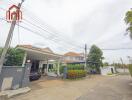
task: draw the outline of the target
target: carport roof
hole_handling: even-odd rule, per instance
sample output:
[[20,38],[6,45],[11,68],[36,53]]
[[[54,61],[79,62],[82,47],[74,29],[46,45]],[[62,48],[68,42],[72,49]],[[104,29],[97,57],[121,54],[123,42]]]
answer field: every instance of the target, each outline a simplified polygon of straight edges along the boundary
[[62,55],[56,54],[49,48],[41,48],[35,47],[31,45],[17,45],[16,48],[18,49],[25,50],[23,51],[27,52],[28,58],[33,59],[41,60],[48,59],[52,60],[57,59],[61,57],[62,57]]

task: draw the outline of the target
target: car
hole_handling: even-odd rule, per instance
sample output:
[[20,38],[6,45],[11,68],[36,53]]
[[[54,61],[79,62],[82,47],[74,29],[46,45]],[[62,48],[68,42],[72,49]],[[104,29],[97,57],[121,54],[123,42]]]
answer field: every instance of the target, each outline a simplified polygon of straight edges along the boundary
[[41,76],[41,74],[37,72],[30,72],[30,81],[38,80]]

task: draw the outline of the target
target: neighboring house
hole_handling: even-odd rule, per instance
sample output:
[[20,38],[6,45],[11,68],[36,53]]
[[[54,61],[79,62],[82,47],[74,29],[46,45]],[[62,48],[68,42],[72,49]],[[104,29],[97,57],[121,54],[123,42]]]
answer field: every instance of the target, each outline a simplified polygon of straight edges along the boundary
[[66,52],[63,56],[63,62],[66,63],[83,63],[84,61],[84,54],[83,53],[69,52],[67,54]]
[[106,67],[101,68],[103,67],[100,68],[101,74],[101,75],[105,75],[112,74],[116,73],[115,67],[113,66],[104,66]]

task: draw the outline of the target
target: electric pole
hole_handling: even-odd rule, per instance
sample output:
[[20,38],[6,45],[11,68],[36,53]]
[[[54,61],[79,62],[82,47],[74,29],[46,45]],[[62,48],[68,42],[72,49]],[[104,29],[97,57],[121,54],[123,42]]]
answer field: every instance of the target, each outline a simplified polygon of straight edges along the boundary
[[[5,45],[3,49],[3,50],[0,60],[0,75],[1,73],[2,67],[4,62],[7,51],[9,47],[10,43],[12,39],[13,34],[16,23],[16,16],[14,16],[13,19],[12,23],[11,24],[11,25],[7,38]],[[25,1],[23,0],[21,2],[21,3],[18,4],[18,5],[19,11],[21,7],[23,2]]]
[[125,74],[125,67],[123,61],[123,60],[124,59],[120,58],[124,71]]
[[129,61],[129,64],[132,64],[132,57],[128,56],[127,57]]
[[85,70],[87,67],[87,45],[85,43],[85,55],[84,53],[85,61]]

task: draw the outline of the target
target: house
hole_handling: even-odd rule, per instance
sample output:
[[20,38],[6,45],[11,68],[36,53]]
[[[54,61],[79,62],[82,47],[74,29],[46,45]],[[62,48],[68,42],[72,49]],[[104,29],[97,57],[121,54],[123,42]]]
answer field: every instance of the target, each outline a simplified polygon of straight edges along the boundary
[[64,54],[63,57],[63,62],[66,63],[84,63],[84,54],[82,53],[70,52],[68,52]]
[[[25,51],[25,56],[23,60],[23,65],[21,66],[25,66],[24,65],[26,61],[26,60],[30,60],[31,64],[32,64],[31,68],[31,72],[39,71],[42,75],[53,75],[53,74],[54,73],[55,76],[55,74],[58,75],[59,75],[59,68],[56,74],[55,72],[53,72],[53,71],[54,68],[58,66],[59,67],[59,64],[61,59],[60,59],[62,56],[53,52],[50,48],[46,47],[48,48],[40,48],[30,45],[19,45],[15,48],[20,49]],[[57,63],[58,65],[54,64]]]
[[101,74],[101,75],[105,75],[112,74],[116,73],[115,67],[113,66],[104,66],[106,67],[101,68],[103,67],[100,68]]
[[42,77],[45,77],[45,75],[50,76],[55,76],[55,77],[60,75],[59,70],[60,62],[62,55],[57,54],[53,52],[50,48],[41,48],[35,47],[31,45],[19,45],[15,48],[18,49],[23,50],[25,54],[24,53],[23,62],[21,66],[4,66],[2,67],[2,71],[0,75],[0,91],[3,90],[15,89],[24,87],[28,86],[30,82],[29,78],[32,74],[32,72],[35,76],[38,72],[40,73]]

